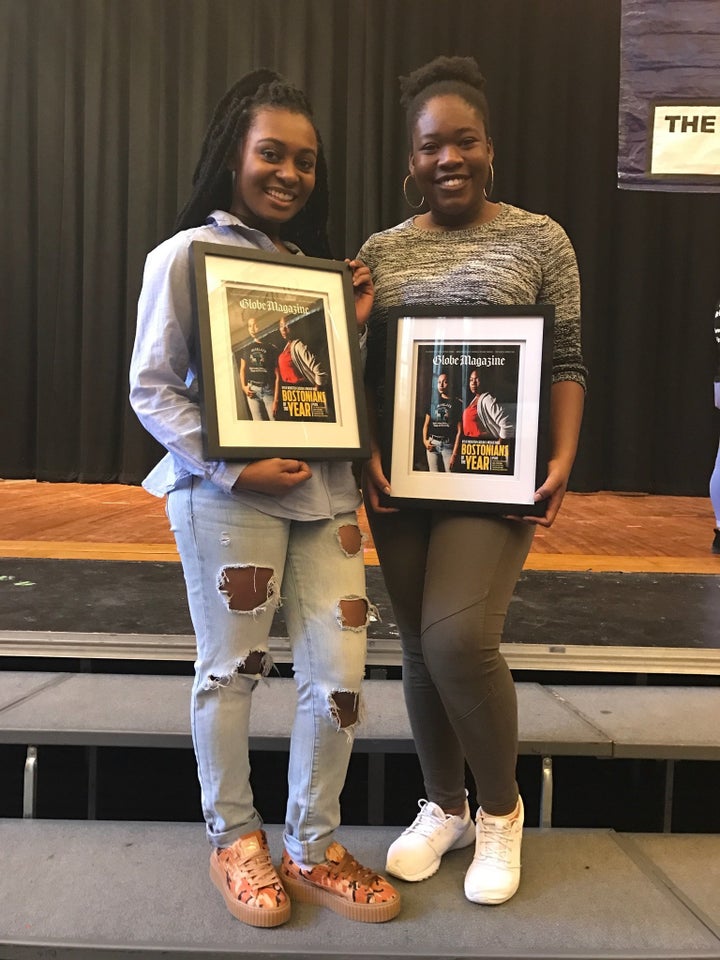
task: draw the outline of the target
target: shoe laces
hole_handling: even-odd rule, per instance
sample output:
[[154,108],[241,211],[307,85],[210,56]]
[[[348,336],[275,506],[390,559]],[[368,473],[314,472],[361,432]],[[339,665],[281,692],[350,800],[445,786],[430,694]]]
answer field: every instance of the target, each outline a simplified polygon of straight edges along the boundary
[[261,849],[244,857],[236,847],[231,847],[225,853],[225,862],[230,869],[236,868],[244,872],[254,887],[259,889],[277,884],[278,880],[276,872],[267,849]]
[[475,858],[507,865],[512,860],[512,844],[513,840],[512,831],[513,821],[503,818],[491,818],[483,817],[481,831],[479,837],[479,847],[476,851]]
[[372,886],[378,878],[378,874],[373,870],[362,865],[345,849],[344,854],[339,862],[327,861],[329,865],[329,873],[332,879],[338,879],[342,878],[351,882],[356,882],[360,885]]
[[437,830],[439,823],[443,823],[444,819],[439,817],[433,810],[427,808],[430,806],[427,800],[422,799],[418,801],[419,812],[413,822],[404,832],[404,834],[417,834],[427,837],[431,835]]

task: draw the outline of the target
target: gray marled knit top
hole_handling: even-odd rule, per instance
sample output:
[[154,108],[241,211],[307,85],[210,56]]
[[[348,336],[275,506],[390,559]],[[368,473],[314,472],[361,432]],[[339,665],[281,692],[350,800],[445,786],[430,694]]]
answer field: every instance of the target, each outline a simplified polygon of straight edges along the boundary
[[480,226],[449,231],[431,231],[417,228],[412,218],[392,228],[372,235],[357,254],[371,270],[375,287],[375,299],[369,327],[366,375],[382,397],[385,372],[388,307],[415,303],[513,305],[552,303],[555,307],[553,382],[571,380],[586,386],[586,370],[582,356],[580,338],[580,286],[575,252],[564,230],[548,216],[531,213],[511,205],[503,204],[494,219]]

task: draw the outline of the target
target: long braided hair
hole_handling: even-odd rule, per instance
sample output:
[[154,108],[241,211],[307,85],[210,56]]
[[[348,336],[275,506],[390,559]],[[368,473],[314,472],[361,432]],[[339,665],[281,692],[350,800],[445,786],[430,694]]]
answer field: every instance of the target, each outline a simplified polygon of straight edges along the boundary
[[176,218],[175,231],[201,226],[214,209],[229,210],[232,202],[232,172],[227,165],[250,128],[257,110],[263,107],[283,108],[305,116],[314,127],[318,143],[318,152],[315,173],[315,187],[303,209],[280,229],[281,238],[297,244],[308,256],[331,257],[327,229],[329,198],[327,168],[322,142],[315,124],[311,107],[304,93],[292,83],[272,70],[262,68],[247,74],[230,87],[216,106],[202,145],[200,157],[193,175],[193,189],[188,200]]

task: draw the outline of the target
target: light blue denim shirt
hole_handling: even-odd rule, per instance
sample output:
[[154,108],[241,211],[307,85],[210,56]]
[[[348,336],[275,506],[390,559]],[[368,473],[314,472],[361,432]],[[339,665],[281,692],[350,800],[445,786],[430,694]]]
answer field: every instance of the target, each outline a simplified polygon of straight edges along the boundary
[[[143,487],[155,496],[163,496],[193,476],[207,478],[229,494],[247,462],[208,461],[204,458],[198,391],[197,368],[198,359],[193,347],[193,315],[191,285],[191,241],[196,240],[252,247],[274,253],[276,249],[270,239],[260,231],[247,227],[231,213],[215,210],[203,226],[179,232],[155,248],[147,257],[138,309],[137,331],[130,369],[130,402],[144,428],[167,449],[168,453],[144,480]],[[361,501],[349,462],[329,461],[311,463],[312,477],[280,497],[244,490],[231,494],[265,513],[291,519],[311,520],[331,517],[356,509]]]

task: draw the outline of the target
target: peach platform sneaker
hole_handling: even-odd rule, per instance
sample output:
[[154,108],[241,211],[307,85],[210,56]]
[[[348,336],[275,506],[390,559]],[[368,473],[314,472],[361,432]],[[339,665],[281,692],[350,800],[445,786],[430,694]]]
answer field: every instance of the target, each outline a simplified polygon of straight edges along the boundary
[[291,896],[298,901],[312,903],[324,906],[347,918],[363,922],[380,923],[394,918],[400,910],[400,895],[385,878],[358,863],[342,845],[333,841],[327,848],[325,861],[308,869],[300,868],[285,850],[283,855],[280,876]]
[[228,909],[236,918],[247,924],[258,927],[274,927],[289,921],[291,910],[290,901],[272,863],[265,833],[261,829],[241,837],[228,848],[213,850],[210,859],[210,878],[222,894]]

